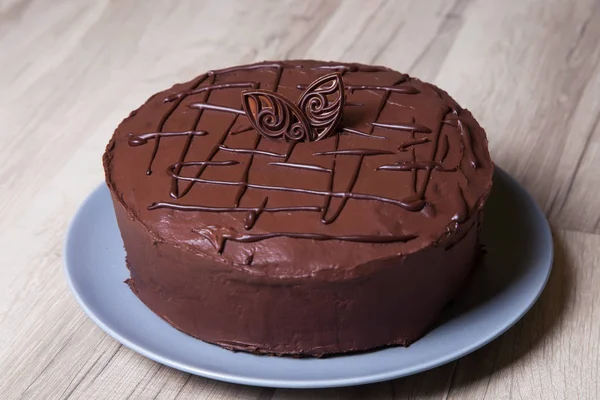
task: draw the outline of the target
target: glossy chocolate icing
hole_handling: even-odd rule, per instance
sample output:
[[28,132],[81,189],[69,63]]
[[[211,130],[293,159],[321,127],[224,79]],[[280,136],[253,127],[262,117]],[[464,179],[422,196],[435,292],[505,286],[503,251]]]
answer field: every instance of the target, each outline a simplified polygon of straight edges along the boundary
[[[287,61],[261,63],[212,71],[153,96],[118,127],[104,155],[106,178],[111,191],[131,273],[130,286],[146,305],[177,328],[200,339],[233,349],[273,354],[317,355],[362,350],[393,344],[408,345],[425,332],[471,271],[479,254],[479,229],[483,206],[491,188],[492,167],[485,133],[470,113],[437,87],[383,67],[313,61]],[[303,119],[306,128],[297,139],[283,131],[264,132],[258,121],[262,107],[271,113],[271,102],[256,103],[259,96],[279,98],[294,111],[290,125]],[[315,88],[325,96],[325,117],[309,114],[320,107],[302,99]],[[324,77],[333,75],[344,87],[324,86]]]

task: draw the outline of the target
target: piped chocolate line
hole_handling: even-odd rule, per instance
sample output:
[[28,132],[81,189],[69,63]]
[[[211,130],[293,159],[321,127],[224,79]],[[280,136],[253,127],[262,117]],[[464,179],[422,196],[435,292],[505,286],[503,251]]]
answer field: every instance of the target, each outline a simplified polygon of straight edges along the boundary
[[240,148],[231,148],[225,145],[219,145],[219,149],[223,151],[242,154],[254,154],[267,156],[272,157],[281,158],[285,158],[287,154],[283,154],[266,151],[254,149]]
[[215,111],[226,112],[241,115],[246,115],[244,111],[236,109],[229,107],[210,104],[202,103],[193,103],[188,106],[189,108],[207,110],[211,110]]
[[[250,156],[249,161],[243,173],[242,180],[247,184],[240,186],[235,198],[234,203],[236,207],[240,205],[240,203],[248,188],[250,170],[257,150],[263,136],[257,133],[253,146],[254,152],[248,153]],[[266,205],[268,199],[265,197],[258,211],[248,211],[248,212],[244,220],[245,229],[249,230],[253,227],[260,214]],[[279,66],[276,69],[276,74],[273,86],[273,91],[277,93],[283,71],[283,67]],[[250,118],[249,114],[247,118]],[[257,90],[258,85],[256,87]]]
[[204,206],[179,204],[170,202],[155,202],[148,206],[149,211],[150,210],[165,208],[181,211],[210,212],[221,213],[246,212],[252,211],[256,212],[259,211],[271,213],[284,212],[294,212],[298,211],[313,212],[319,212],[323,209],[318,206],[300,206],[278,207],[265,208],[255,207],[226,207]]
[[164,102],[171,102],[191,95],[195,95],[206,91],[227,89],[240,88],[255,88],[258,84],[255,82],[240,82],[236,83],[229,83],[213,85],[202,87],[196,89],[183,91],[169,96],[162,101]]
[[406,94],[416,94],[421,93],[415,88],[409,85],[397,87],[399,86],[386,86],[364,85],[349,85],[345,88],[352,93],[358,90],[364,90],[383,91],[395,93]]
[[277,191],[283,191],[323,196],[328,196],[360,200],[374,200],[399,206],[410,211],[414,211],[414,205],[403,201],[386,197],[364,193],[342,192],[298,188],[248,183],[241,181],[229,181],[215,180],[183,176],[175,174],[171,167],[167,173],[175,179],[192,182],[205,183],[210,184],[230,186],[242,186],[246,185],[250,188]]
[[340,155],[361,156],[371,156],[384,155],[397,154],[393,151],[376,149],[342,149],[340,150],[328,151],[313,153],[314,156],[333,155]]
[[334,240],[355,242],[382,243],[406,242],[419,237],[415,234],[397,235],[331,235],[315,233],[276,232],[271,233],[257,234],[223,234],[220,238],[222,242],[218,245],[222,253],[223,242],[227,240],[244,243],[251,243],[273,238],[285,237],[290,238],[314,240],[322,241],[327,240]]
[[[170,196],[177,199],[180,195],[179,188],[179,183],[176,179],[171,179],[170,186]],[[193,140],[193,136],[189,136],[178,160],[179,163],[184,162]],[[196,115],[193,121],[190,130],[197,130],[201,118],[203,114],[203,110],[199,110]],[[210,79],[209,86],[214,84],[216,80],[216,76],[209,71],[205,76]],[[208,90],[202,93],[204,101],[208,103],[211,94],[213,90]],[[182,195],[185,195],[190,190],[194,183],[189,183],[184,189]],[[201,174],[206,166],[202,165],[199,170],[198,175]],[[177,167],[173,170],[177,173],[180,173],[182,167]],[[197,89],[202,82],[192,87],[192,90]],[[175,102],[179,103],[186,97],[182,97]],[[213,160],[211,155],[207,161]]]
[[192,166],[205,166],[203,165],[212,166],[231,166],[241,164],[241,161],[231,160],[224,161],[197,161],[179,162],[174,164],[169,168],[174,168]]
[[[164,126],[166,122],[179,106],[184,98],[181,98],[172,103],[171,106],[166,113],[162,116],[157,125],[156,129],[157,133],[162,133]],[[146,172],[146,175],[152,175],[152,166],[157,155],[158,151],[160,145],[161,135],[157,135],[155,138],[154,145],[148,165]],[[197,80],[192,87],[192,90],[200,86],[209,76],[208,74],[204,74],[197,78]],[[191,130],[196,130],[195,125]],[[135,144],[132,146],[136,146]]]
[[128,140],[128,144],[133,147],[141,146],[147,143],[151,139],[155,139],[159,137],[172,137],[187,136],[191,135],[196,136],[203,136],[208,133],[205,131],[185,131],[183,132],[155,132],[140,134],[131,134]]
[[[385,86],[363,85],[345,85],[345,89],[352,93],[356,91],[368,90],[375,91],[383,91],[390,92],[394,93],[407,94],[411,95],[420,93],[416,88],[408,85],[404,86]],[[309,86],[306,84],[299,84],[295,87],[300,90],[304,90]]]
[[406,131],[410,132],[411,131],[418,133],[431,133],[431,130],[427,127],[420,124],[412,123],[395,124],[383,123],[374,122],[370,124],[377,127],[395,130]]
[[477,169],[478,167],[478,162],[473,150],[470,132],[468,126],[459,119],[457,121],[460,133],[462,137],[465,148],[468,161],[472,168]]
[[364,137],[380,139],[388,139],[385,137],[366,133],[350,128],[345,127],[341,129],[343,134],[344,133]]
[[434,170],[442,172],[454,172],[458,169],[456,167],[452,168],[446,168],[440,163],[433,161],[420,161],[418,162],[402,162],[391,165],[383,165],[375,169],[377,170],[396,171],[426,170]]
[[294,163],[284,162],[270,162],[269,165],[280,166],[298,169],[308,170],[313,171],[326,172],[330,173],[331,169],[323,167],[317,165],[307,164]]
[[418,145],[423,144],[430,142],[429,138],[419,138],[417,139],[412,139],[402,143],[398,146],[398,150],[402,151],[406,151],[408,149],[407,148]]

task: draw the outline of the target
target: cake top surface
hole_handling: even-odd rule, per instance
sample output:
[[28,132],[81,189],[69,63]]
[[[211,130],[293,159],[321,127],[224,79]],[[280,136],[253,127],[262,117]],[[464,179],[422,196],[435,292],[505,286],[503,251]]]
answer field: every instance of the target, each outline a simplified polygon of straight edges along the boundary
[[448,94],[436,87],[387,68],[363,65],[312,61],[262,62],[210,72],[155,95],[120,124],[107,148],[104,160],[108,184],[135,219],[140,220],[157,240],[172,242],[205,256],[262,273],[271,270],[283,275],[310,274],[331,269],[350,269],[370,261],[412,252],[439,242],[477,211],[489,193],[493,166],[488,153],[485,133],[468,111],[461,108]]

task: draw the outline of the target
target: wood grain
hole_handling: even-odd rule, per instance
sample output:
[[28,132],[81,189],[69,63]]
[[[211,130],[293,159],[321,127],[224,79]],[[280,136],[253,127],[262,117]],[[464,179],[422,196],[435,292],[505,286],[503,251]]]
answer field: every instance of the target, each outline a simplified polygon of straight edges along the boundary
[[[0,385],[0,398],[7,399],[286,399],[596,399],[600,398],[600,199],[600,5],[600,1],[521,0],[351,1],[153,1],[0,0],[0,229]],[[193,376],[160,365],[134,353],[107,336],[84,315],[68,290],[62,271],[62,243],[68,221],[87,194],[104,178],[99,158],[114,128],[126,114],[155,92],[209,69],[259,60],[282,58],[317,58],[383,64],[439,84],[473,112],[488,131],[493,159],[525,185],[548,215],[554,230],[557,256],[550,282],[539,301],[521,322],[488,346],[458,361],[421,374],[389,382],[350,388],[296,391],[231,385]]]

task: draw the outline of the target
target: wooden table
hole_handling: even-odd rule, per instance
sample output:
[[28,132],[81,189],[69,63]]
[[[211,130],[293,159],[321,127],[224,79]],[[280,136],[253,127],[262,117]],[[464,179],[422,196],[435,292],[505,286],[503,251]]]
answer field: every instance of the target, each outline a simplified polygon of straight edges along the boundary
[[[600,0],[524,0],[350,1],[216,1],[0,0],[0,305],[0,398],[79,399],[321,399],[409,398],[454,399],[600,399],[600,85]],[[115,126],[152,93],[213,68],[265,59],[308,58],[345,60],[386,65],[440,85],[473,112],[487,130],[494,160],[526,186],[546,213],[553,227],[557,255],[551,279],[540,300],[522,321],[490,345],[451,364],[404,379],[353,388],[302,391],[238,386],[192,376],[147,360],[110,338],[85,316],[67,288],[62,268],[62,244],[67,224],[82,200],[104,179],[100,157]]]

